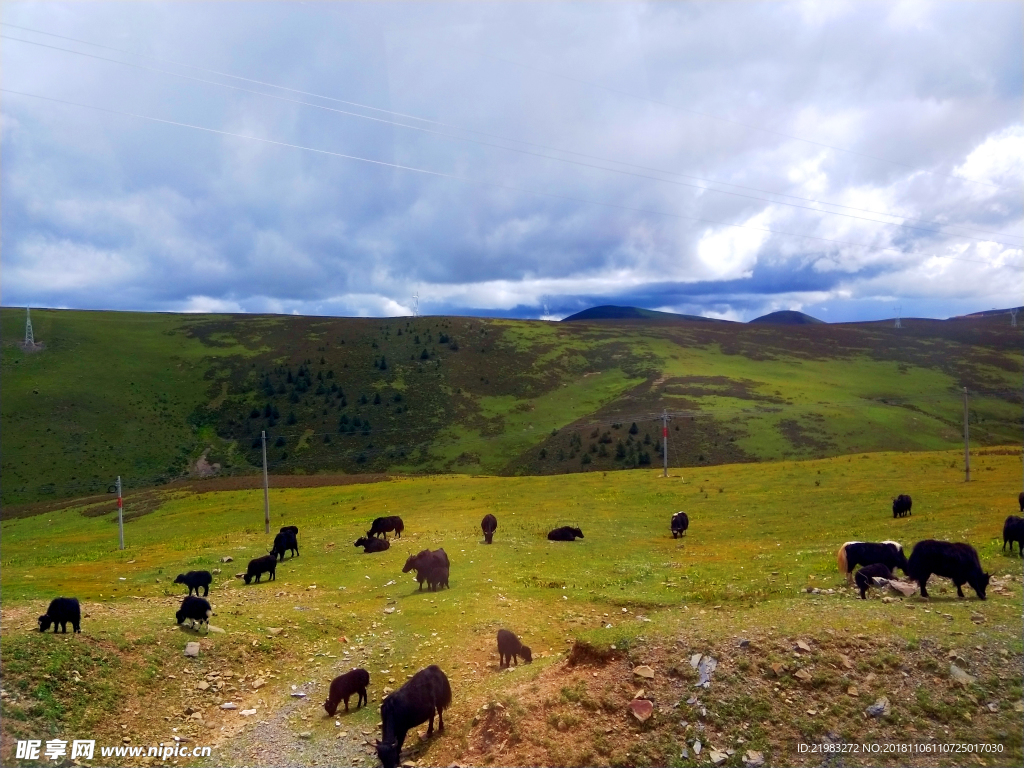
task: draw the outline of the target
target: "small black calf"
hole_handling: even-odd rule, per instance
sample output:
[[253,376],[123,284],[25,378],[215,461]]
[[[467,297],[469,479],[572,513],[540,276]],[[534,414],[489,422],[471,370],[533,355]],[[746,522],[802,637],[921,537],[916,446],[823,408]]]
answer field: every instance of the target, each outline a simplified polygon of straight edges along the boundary
[[1008,542],[1010,546],[1011,555],[1013,551],[1013,543],[1017,542],[1021,557],[1024,558],[1024,518],[1012,515],[1007,517],[1004,523],[1003,534],[1003,551],[1005,549]]
[[497,642],[499,654],[499,663],[500,667],[506,667],[514,661],[518,666],[518,656],[522,656],[525,663],[532,663],[532,657],[531,649],[527,646],[523,645],[514,633],[505,629],[500,629],[497,633]]
[[492,514],[487,514],[483,519],[481,525],[486,544],[491,544],[494,532],[497,527],[497,522],[496,517]]
[[208,571],[190,571],[184,574],[179,574],[176,578],[173,583],[178,584],[183,584],[189,587],[190,596],[194,590],[198,597],[200,588],[204,589],[203,596],[208,596],[209,586],[212,582],[212,574]]
[[185,620],[190,620],[194,628],[197,621],[200,625],[206,623],[209,631],[209,617],[213,614],[211,606],[209,602],[203,598],[195,596],[187,596],[183,601],[180,608],[176,613],[176,620],[179,625],[183,624]]
[[381,552],[389,549],[390,545],[388,541],[374,538],[360,537],[353,545],[357,547],[364,546],[364,553],[370,553]]
[[862,567],[858,570],[855,576],[855,582],[860,592],[861,599],[866,599],[866,592],[870,587],[874,586],[873,578],[893,579],[893,575],[890,569],[885,565],[881,563],[876,563]]
[[568,526],[564,526],[559,528],[554,529],[548,533],[547,538],[552,541],[573,541],[577,538],[584,538],[581,528]]
[[45,632],[52,623],[54,633],[58,632],[56,626],[60,625],[62,633],[66,634],[67,623],[72,623],[74,633],[80,633],[81,611],[79,602],[77,598],[58,597],[52,600],[48,607],[47,612],[38,618],[39,632]]
[[345,711],[349,712],[349,699],[351,695],[358,693],[357,708],[368,702],[366,689],[370,682],[369,674],[365,669],[357,668],[339,676],[331,682],[328,699],[324,703],[324,708],[329,716],[334,716],[337,710],[338,704],[343,700],[345,704]]
[[269,554],[252,560],[248,564],[246,573],[244,577],[244,582],[249,585],[254,578],[258,584],[263,573],[270,573],[268,580],[276,580],[276,574],[277,558],[274,554]]
[[671,517],[671,530],[674,539],[682,535],[687,531],[689,523],[688,517],[686,513],[680,510]]

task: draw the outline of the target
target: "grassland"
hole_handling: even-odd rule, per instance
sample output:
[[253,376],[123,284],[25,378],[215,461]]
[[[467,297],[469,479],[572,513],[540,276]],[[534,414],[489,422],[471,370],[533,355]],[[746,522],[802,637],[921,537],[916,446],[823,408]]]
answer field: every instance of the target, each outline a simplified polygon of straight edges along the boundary
[[1018,439],[1020,413],[1021,333],[998,318],[948,321],[908,321],[900,331],[879,324],[776,326],[646,320],[556,323],[440,317],[375,319],[258,316],[174,315],[39,310],[32,317],[44,350],[27,354],[17,346],[25,316],[6,308],[1,313],[3,399],[0,405],[4,515],[36,514],[65,499],[102,493],[119,473],[129,489],[150,488],[202,471],[201,456],[222,475],[256,474],[262,462],[260,434],[267,431],[270,471],[275,474],[369,473],[560,474],[657,466],[661,461],[659,413],[674,411],[668,446],[671,463],[686,466],[846,455],[864,451],[933,450],[955,447],[961,439],[961,387],[971,388],[971,428],[974,445],[997,445]]
[[[55,735],[148,745],[178,737],[217,745],[210,765],[376,764],[364,742],[374,737],[381,695],[427,663],[439,663],[452,680],[455,698],[442,739],[407,742],[419,764],[696,765],[691,740],[734,753],[723,764],[736,767],[747,748],[763,751],[771,764],[818,765],[821,756],[798,754],[799,742],[984,742],[1001,744],[1002,754],[974,756],[847,755],[846,765],[1008,765],[1021,763],[1021,559],[1000,552],[1002,520],[1015,509],[1021,469],[1019,448],[995,448],[975,453],[973,482],[964,485],[957,452],[876,453],[803,461],[674,468],[668,479],[651,470],[524,477],[454,475],[395,478],[371,484],[271,490],[272,525],[298,524],[302,554],[281,564],[276,583],[245,586],[232,574],[267,548],[260,491],[155,491],[154,510],[126,525],[127,550],[119,553],[113,516],[75,506],[2,522],[3,764],[12,766],[11,739]],[[932,600],[862,601],[842,586],[835,567],[835,550],[846,539],[914,541],[930,537],[972,542],[997,583],[986,602],[956,599],[953,589],[936,583]],[[222,633],[203,634],[199,659],[185,660],[181,649],[196,636],[172,623],[182,591],[169,581],[188,568],[220,568],[210,595]],[[331,677],[357,664],[371,670],[371,707],[332,720],[319,707]],[[451,590],[421,593],[401,568],[407,554],[443,545],[452,560]],[[76,594],[86,606],[82,635],[63,637],[33,633],[34,619],[55,594]],[[375,515],[402,514],[407,532],[381,555],[362,555],[350,545]],[[498,671],[494,634],[501,625],[513,629],[535,650],[536,662],[507,673]],[[694,653],[712,653],[720,662],[709,690],[698,689],[688,658]],[[640,687],[655,701],[655,717],[640,726],[624,708]],[[572,545],[546,542],[549,527],[580,524],[587,538]],[[914,516],[894,521],[888,502],[899,491],[914,496]],[[668,517],[679,508],[688,511],[692,526],[683,540],[669,537]],[[493,546],[482,545],[478,521],[490,511],[500,520]],[[863,710],[884,694],[892,704],[889,716],[868,719]],[[966,687],[949,678],[951,660],[977,679]],[[226,699],[258,711],[251,719],[218,708]],[[654,681],[634,676],[631,666],[652,665]]]

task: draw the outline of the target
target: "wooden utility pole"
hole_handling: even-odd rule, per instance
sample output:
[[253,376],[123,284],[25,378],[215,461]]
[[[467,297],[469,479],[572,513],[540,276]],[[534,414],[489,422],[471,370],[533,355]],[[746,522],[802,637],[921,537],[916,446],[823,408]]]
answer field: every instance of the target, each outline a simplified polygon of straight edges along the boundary
[[663,425],[662,435],[663,439],[663,477],[668,477],[668,473],[667,469],[668,463],[667,450],[668,428],[668,418],[667,409],[663,409],[663,413],[662,417]]
[[121,477],[117,476],[116,486],[117,496],[118,519],[119,533],[119,550],[124,550],[123,515],[123,509],[122,488]]
[[269,501],[268,478],[266,444],[266,434],[264,429],[261,433],[263,468],[264,511],[265,515],[265,533],[270,534],[270,518]]
[[968,390],[965,386],[963,389],[963,401],[964,405],[963,420],[964,447],[965,465],[965,482],[970,482],[970,467],[969,444],[969,421],[968,398]]

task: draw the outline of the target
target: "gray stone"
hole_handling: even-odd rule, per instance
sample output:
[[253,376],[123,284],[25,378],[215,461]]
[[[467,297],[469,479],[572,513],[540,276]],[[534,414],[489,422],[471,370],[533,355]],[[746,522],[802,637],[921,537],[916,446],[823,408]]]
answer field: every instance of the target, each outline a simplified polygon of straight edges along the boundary
[[742,648],[746,648],[750,646],[750,640],[748,639],[741,639],[739,642],[739,647]]
[[225,702],[220,705],[220,709],[225,710],[238,710],[238,705],[232,702]]
[[753,750],[747,750],[742,759],[744,765],[750,768],[760,768],[764,765],[765,761],[763,753]]
[[190,657],[198,657],[200,652],[200,644],[197,642],[187,642],[184,651],[185,656]]
[[955,664],[950,664],[950,675],[953,680],[966,686],[975,682],[976,678],[967,673]]
[[312,737],[312,733],[309,731],[304,731],[298,734],[300,739],[309,739]]
[[890,714],[890,703],[887,697],[883,696],[865,710],[868,715],[874,717],[878,717]]
[[221,558],[221,562],[224,563],[228,563],[233,562],[233,557],[229,556],[225,556]]

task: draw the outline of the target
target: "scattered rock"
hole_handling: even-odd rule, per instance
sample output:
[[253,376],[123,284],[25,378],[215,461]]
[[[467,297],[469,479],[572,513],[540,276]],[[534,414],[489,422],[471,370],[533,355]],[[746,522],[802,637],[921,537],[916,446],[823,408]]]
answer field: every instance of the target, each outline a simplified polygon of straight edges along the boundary
[[775,662],[770,665],[770,668],[773,672],[776,677],[780,677],[785,668],[783,664],[779,662]]
[[877,700],[874,704],[869,706],[865,711],[869,716],[876,717],[884,716],[889,714],[891,710],[890,703],[887,697],[883,696]]
[[255,715],[257,713],[257,709],[251,709],[241,710],[239,714],[246,717]]
[[235,578],[239,578],[239,579],[243,578],[246,574],[246,572],[239,572],[235,574],[234,573]]
[[232,702],[225,702],[220,705],[220,709],[225,710],[238,710],[238,705]]
[[971,621],[975,623],[984,623],[986,620],[985,616],[979,613],[972,613],[970,617]]
[[843,665],[846,669],[852,669],[854,666],[851,660],[844,654],[840,654],[840,658]]
[[753,750],[747,750],[742,757],[743,764],[749,768],[760,768],[764,765],[765,761],[763,753]]
[[203,721],[203,716],[201,712],[194,712],[189,715],[189,719],[199,721]]
[[283,632],[283,628],[267,628],[269,635],[273,636],[277,636]]
[[855,685],[851,685],[847,690],[847,694],[855,697],[859,695],[859,691]]
[[702,657],[702,654],[695,654],[691,656],[690,661],[691,667],[696,669]]
[[198,642],[187,642],[184,651],[185,656],[190,657],[198,657],[200,652],[200,646]]
[[697,666],[699,678],[696,685],[706,689],[710,687],[710,679],[718,664],[717,660],[710,656],[704,655]]
[[293,692],[292,691],[291,696],[295,698],[303,699],[307,697],[307,694],[303,692]]
[[741,639],[737,645],[741,648],[746,648],[750,646],[750,640],[748,639]]
[[999,711],[999,707],[998,702],[992,702],[986,704],[987,710],[993,713],[997,713]]
[[689,749],[684,745],[681,750],[681,758],[684,759],[689,759]]
[[654,679],[655,675],[654,671],[649,665],[641,665],[633,669],[633,674],[649,679]]
[[955,664],[950,664],[950,675],[953,680],[965,686],[969,685],[975,682],[976,678],[967,673]]
[[211,686],[205,681],[200,681],[196,686],[197,690],[204,691],[206,690]]
[[699,755],[702,749],[702,745],[699,739],[698,739],[693,742],[693,746],[695,755]]
[[393,614],[396,610],[394,606],[389,606],[384,609],[384,613],[387,614]]
[[208,631],[210,632],[223,634],[227,632],[222,628],[213,625],[208,623]]
[[909,597],[915,594],[918,590],[918,584],[894,580],[889,580],[887,584],[888,588],[898,593],[904,597]]
[[1024,712],[1024,701],[1019,701],[1014,704],[1014,711],[1019,712]]
[[225,556],[221,558],[220,562],[223,563],[228,563],[233,562],[233,557],[229,556]]
[[653,703],[646,699],[634,699],[627,707],[640,723],[645,722],[650,718],[653,713]]
[[214,575],[219,575],[222,571],[218,568],[214,568],[216,569],[212,569],[211,573]]
[[266,681],[261,678],[252,681],[251,686],[253,690],[257,690],[265,685]]
[[298,734],[298,735],[300,739],[304,739],[308,740],[312,737],[312,733],[309,731],[304,731]]
[[796,644],[798,649],[807,652],[811,651],[810,645],[803,640],[798,640]]
[[808,681],[812,679],[812,674],[805,669],[801,668],[795,673],[795,677],[796,677],[804,681]]
[[725,762],[728,757],[727,753],[713,749],[709,751],[709,757],[713,765],[718,766]]

